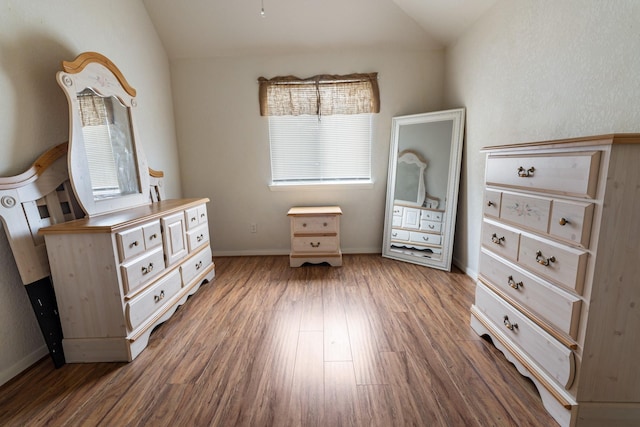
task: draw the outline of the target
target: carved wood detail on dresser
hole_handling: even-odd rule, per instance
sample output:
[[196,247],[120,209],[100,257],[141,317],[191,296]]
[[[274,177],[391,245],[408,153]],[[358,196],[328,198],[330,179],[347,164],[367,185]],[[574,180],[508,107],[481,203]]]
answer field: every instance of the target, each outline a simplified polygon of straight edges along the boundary
[[480,335],[487,335],[523,375],[530,377],[538,389],[545,407],[561,426],[640,425],[640,369],[637,364],[640,354],[640,342],[636,339],[640,326],[640,230],[638,218],[640,205],[640,134],[613,134],[608,135],[485,148],[487,159],[479,270],[475,304],[471,308],[471,326]]

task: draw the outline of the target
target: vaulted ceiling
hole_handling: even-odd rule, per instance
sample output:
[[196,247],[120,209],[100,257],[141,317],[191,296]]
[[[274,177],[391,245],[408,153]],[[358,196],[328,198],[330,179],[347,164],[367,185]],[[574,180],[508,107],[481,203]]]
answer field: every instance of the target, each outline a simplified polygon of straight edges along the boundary
[[[280,53],[294,53],[314,51],[344,50],[356,48],[390,48],[424,50],[441,48],[452,42],[498,0],[180,0],[142,0],[171,59]],[[264,16],[260,13],[264,6]]]

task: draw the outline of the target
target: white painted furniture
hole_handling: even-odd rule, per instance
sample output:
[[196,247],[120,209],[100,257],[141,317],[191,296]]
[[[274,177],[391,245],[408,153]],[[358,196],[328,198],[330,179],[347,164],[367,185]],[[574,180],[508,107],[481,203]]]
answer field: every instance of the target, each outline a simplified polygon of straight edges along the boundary
[[153,328],[169,318],[177,308],[206,281],[212,280],[214,275],[205,206],[208,199],[187,199],[162,201],[124,211],[81,219],[40,229],[45,238],[64,336],[63,346],[67,362],[132,361],[146,346]]
[[443,235],[443,222],[445,213],[443,210],[429,209],[396,203],[393,208],[393,212],[392,227],[390,241],[390,250],[393,252],[434,259],[440,259],[442,255]]
[[322,206],[320,207],[292,207],[288,212],[291,228],[291,244],[290,267],[299,267],[308,262],[313,264],[326,262],[332,266],[342,266],[342,255],[340,247],[340,218],[342,212],[339,206]]
[[618,134],[487,148],[486,183],[478,280],[475,303],[472,307],[471,325],[478,334],[487,335],[523,375],[530,377],[538,389],[545,407],[561,426],[640,426],[640,342],[637,338],[640,330],[640,134]]

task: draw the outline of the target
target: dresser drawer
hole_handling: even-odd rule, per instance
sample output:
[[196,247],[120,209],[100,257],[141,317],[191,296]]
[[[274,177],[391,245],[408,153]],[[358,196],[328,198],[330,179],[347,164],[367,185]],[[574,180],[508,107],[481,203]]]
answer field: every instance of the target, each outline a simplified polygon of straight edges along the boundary
[[155,285],[144,292],[131,301],[127,303],[125,309],[126,317],[129,329],[133,330],[140,326],[168,301],[181,289],[180,274],[176,270],[161,280]]
[[185,212],[186,229],[189,230],[194,228],[207,222],[207,216],[206,205],[201,205],[192,208],[186,209]]
[[480,254],[479,271],[480,276],[489,282],[510,298],[516,301],[535,313],[560,331],[576,339],[579,322],[581,302],[579,298],[516,267],[505,260],[499,258],[483,249]]
[[212,264],[212,255],[210,247],[207,247],[191,259],[187,261],[180,267],[183,287],[187,285],[201,272],[205,270],[208,266]]
[[500,218],[506,221],[514,223],[543,233],[547,233],[551,208],[551,199],[537,197],[505,192],[502,195]]
[[337,233],[338,229],[338,218],[334,215],[330,216],[298,216],[292,218],[292,226],[294,234],[314,234]]
[[490,250],[510,259],[517,260],[520,239],[520,235],[518,232],[506,229],[496,224],[484,221],[482,226],[481,237],[481,244],[490,249]]
[[591,229],[594,207],[595,204],[554,200],[552,207],[549,233],[553,236],[584,247],[588,247],[590,238]]
[[578,293],[581,293],[584,279],[584,274],[588,255],[585,251],[573,248],[543,239],[521,235],[520,248],[517,262],[535,273],[553,282],[573,290]]
[[422,220],[424,220],[442,222],[443,218],[443,213],[442,211],[422,210],[421,217]]
[[160,222],[157,220],[143,226],[143,232],[145,244],[145,247],[147,250],[162,244],[162,239]]
[[392,240],[396,240],[409,241],[410,232],[407,230],[396,229],[392,229],[392,231],[391,236]]
[[437,232],[441,232],[442,226],[442,222],[431,221],[425,220],[421,220],[420,225],[420,230],[424,231]]
[[197,228],[189,231],[187,233],[188,250],[191,252],[195,250],[208,242],[209,242],[209,235],[208,224],[203,224]]
[[139,258],[121,266],[122,277],[125,295],[138,288],[163,271],[165,267],[164,258],[162,247],[157,247]]
[[486,177],[486,183],[492,185],[526,189],[582,197],[594,198],[596,194],[597,178],[600,159],[600,152],[594,151],[592,152],[579,152],[533,155],[490,155],[487,160]]
[[414,243],[422,244],[435,245],[441,245],[441,235],[435,234],[415,232],[410,232],[409,240]]
[[532,358],[543,369],[564,388],[568,389],[573,382],[575,371],[575,361],[573,352],[558,341],[521,313],[479,282],[476,288],[476,307],[515,344]]
[[403,207],[398,205],[394,205],[393,208],[393,216],[398,216],[402,217],[403,213]]
[[501,192],[487,189],[484,193],[483,210],[484,215],[498,218],[500,214],[502,194]]
[[403,209],[402,226],[403,228],[414,229],[419,229],[421,216],[421,210],[416,208],[410,208],[406,207]]
[[116,233],[116,238],[120,262],[123,262],[145,251],[145,240],[143,230],[140,226],[136,228]]
[[328,253],[337,252],[339,248],[338,238],[335,236],[301,236],[292,238],[292,251],[300,253]]

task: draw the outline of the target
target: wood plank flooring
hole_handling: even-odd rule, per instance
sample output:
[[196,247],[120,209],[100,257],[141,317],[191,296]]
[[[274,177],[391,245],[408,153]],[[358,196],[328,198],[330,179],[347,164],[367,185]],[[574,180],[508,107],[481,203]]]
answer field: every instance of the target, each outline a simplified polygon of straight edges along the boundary
[[57,371],[47,357],[0,388],[0,425],[5,426],[462,426],[557,426],[544,409],[535,389],[490,343],[478,337],[469,327],[469,310],[476,285],[460,271],[449,273],[370,255],[344,255],[344,267],[312,266],[289,268],[287,256],[216,258],[216,280],[204,286],[168,321],[154,331],[147,349],[132,363],[67,364]]

